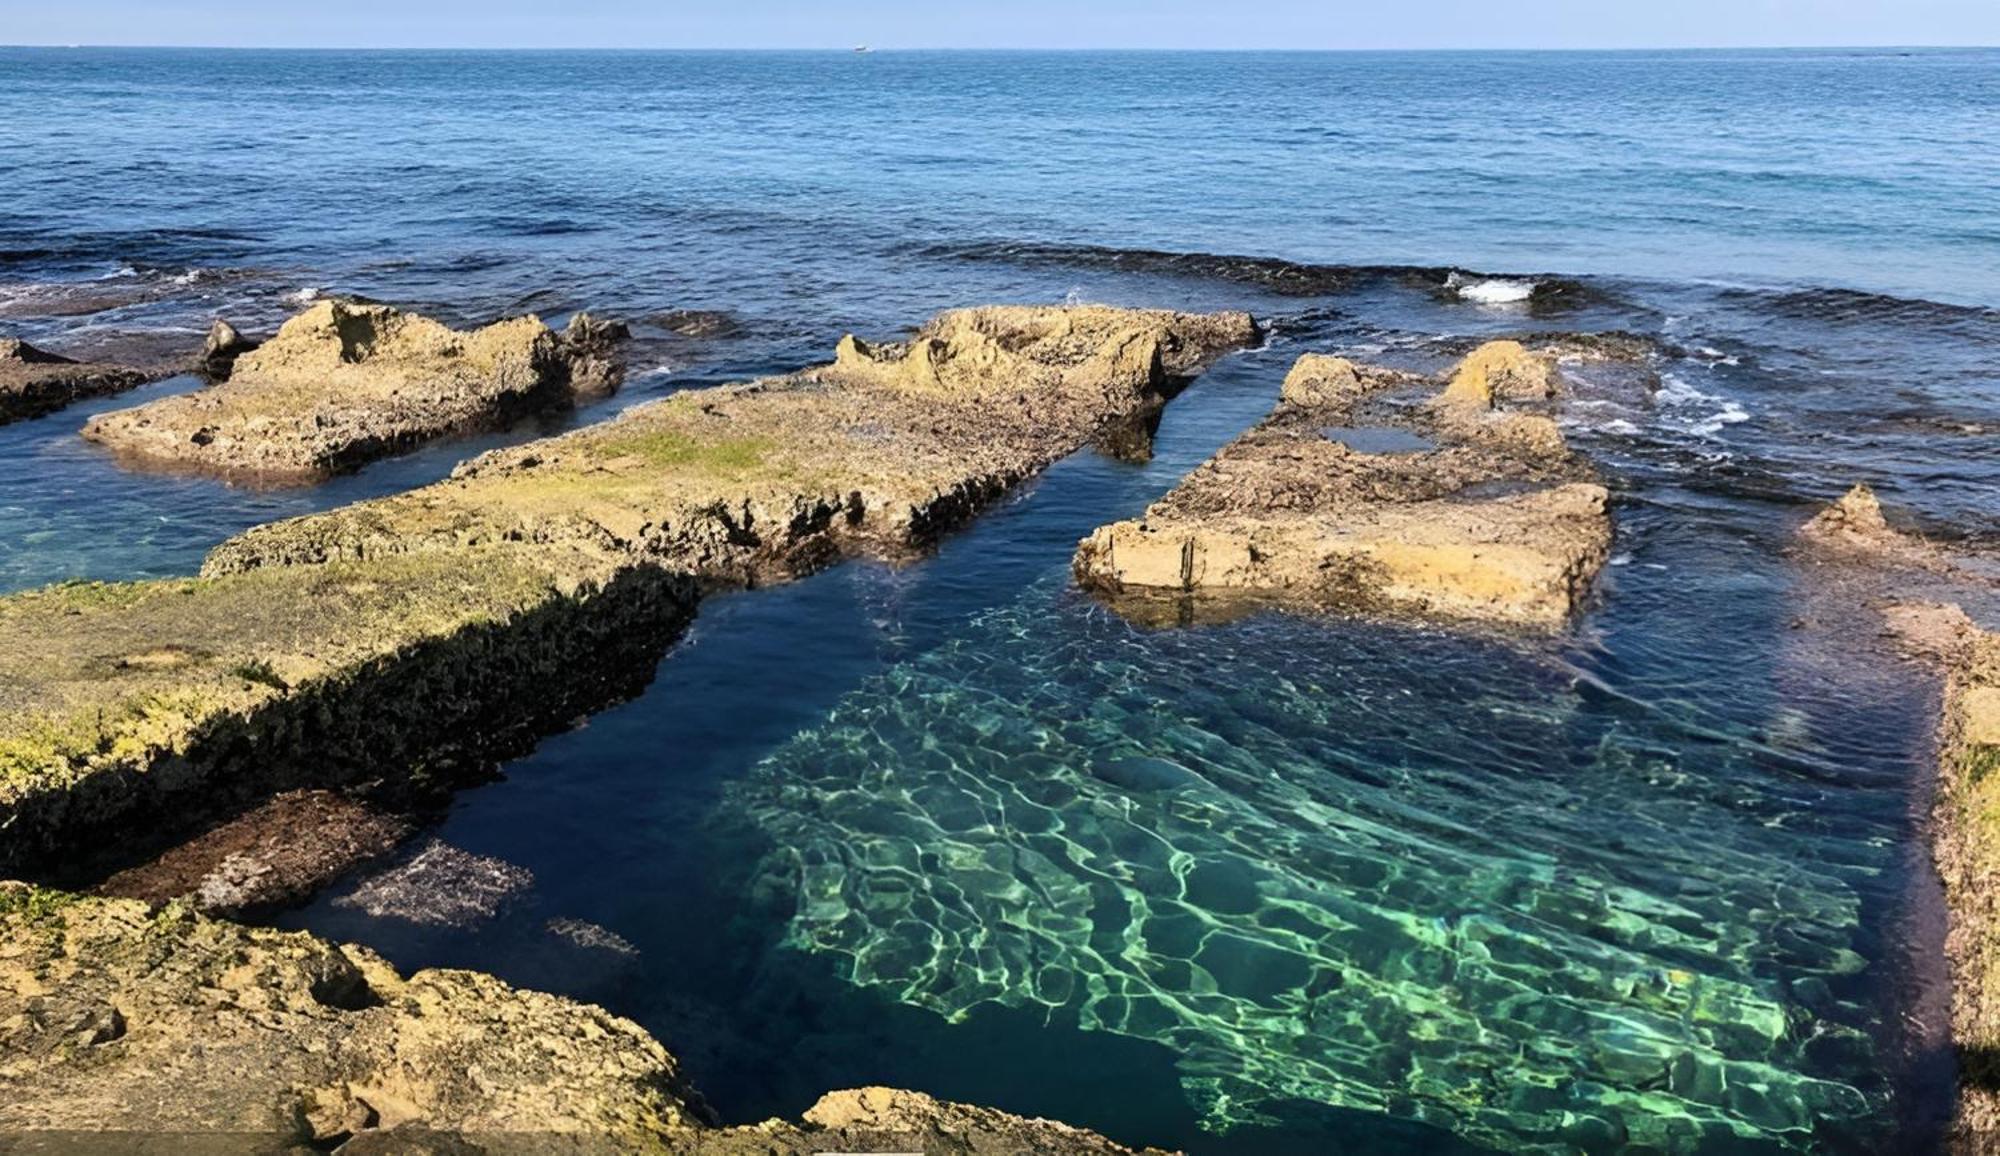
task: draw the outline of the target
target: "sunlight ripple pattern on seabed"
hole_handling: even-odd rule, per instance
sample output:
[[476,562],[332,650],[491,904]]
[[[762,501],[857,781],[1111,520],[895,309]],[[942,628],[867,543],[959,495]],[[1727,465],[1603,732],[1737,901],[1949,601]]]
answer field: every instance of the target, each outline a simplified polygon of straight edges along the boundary
[[1187,632],[1137,633],[1044,588],[983,620],[958,641],[890,670],[770,758],[736,794],[730,813],[775,850],[759,865],[759,894],[797,897],[786,946],[831,960],[843,978],[955,1019],[984,1003],[1046,1008],[1051,1021],[1158,1041],[1178,1054],[1186,1092],[1214,1131],[1268,1120],[1268,1108],[1292,1099],[1416,1118],[1505,1149],[1526,1151],[1647,1145],[1683,1151],[1714,1143],[1804,1150],[1817,1128],[1862,1129],[1885,1095],[1870,1075],[1869,1012],[1836,994],[1867,965],[1851,944],[1860,911],[1852,882],[1884,868],[1888,852],[1745,744],[1689,743],[1671,723],[1589,704],[1555,662],[1506,646],[1348,623],[1302,639],[1297,621],[1267,620]]

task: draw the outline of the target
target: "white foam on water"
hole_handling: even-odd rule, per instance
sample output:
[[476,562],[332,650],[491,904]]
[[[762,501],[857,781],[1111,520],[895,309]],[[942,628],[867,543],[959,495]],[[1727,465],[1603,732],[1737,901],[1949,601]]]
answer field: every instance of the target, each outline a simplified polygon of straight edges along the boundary
[[1706,438],[1719,434],[1725,427],[1750,421],[1752,416],[1743,405],[1731,399],[1703,391],[1676,374],[1670,372],[1661,374],[1662,387],[1655,394],[1656,403],[1665,409],[1685,412],[1664,415],[1670,424],[1683,432]]
[[319,298],[320,290],[316,287],[304,287],[291,294],[287,294],[284,300],[300,304],[309,304]]
[[1537,287],[1534,281],[1497,278],[1467,280],[1454,273],[1447,279],[1447,288],[1453,289],[1461,299],[1484,305],[1513,304],[1528,301]]

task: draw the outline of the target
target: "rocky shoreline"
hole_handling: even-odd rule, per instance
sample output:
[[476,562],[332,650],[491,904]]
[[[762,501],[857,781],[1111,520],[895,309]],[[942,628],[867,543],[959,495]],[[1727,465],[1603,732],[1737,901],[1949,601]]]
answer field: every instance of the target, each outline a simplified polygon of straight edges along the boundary
[[430,970],[404,976],[366,948],[333,945],[310,935],[248,927],[199,915],[184,905],[86,898],[0,882],[0,1136],[32,1137],[36,1152],[103,1151],[129,1136],[150,1151],[599,1152],[797,1153],[887,1149],[950,1153],[1127,1153],[1131,1150],[1085,1130],[878,1087],[829,1093],[797,1120],[722,1128],[666,1050],[635,1024],[588,1005],[514,988],[477,972]]
[[[801,1152],[891,1144],[942,1152],[1127,1152],[1092,1133],[881,1088],[831,1094],[799,1121],[717,1130],[659,1045],[622,1019],[465,972],[399,976],[364,950],[213,920],[196,909],[246,918],[298,900],[408,836],[408,812],[571,720],[640,689],[707,589],[786,581],[854,553],[905,558],[1057,458],[1152,414],[1186,377],[1258,336],[1250,317],[1072,307],[971,309],[941,316],[904,343],[842,342],[834,363],[794,375],[678,396],[583,430],[483,456],[433,487],[255,530],[216,549],[198,578],[114,584],[72,583],[0,599],[0,870],[33,878],[104,879],[101,899],[8,885],[0,904],[9,931],[0,961],[0,1126],[52,1136],[131,1129],[363,1149],[370,1138],[471,1137],[489,1151],[620,1150]],[[237,359],[234,374],[247,386],[279,339]]]
[[[831,363],[789,375],[676,395],[596,425],[477,456],[434,485],[251,529],[215,547],[197,577],[126,583],[68,583],[0,600],[0,874],[95,890],[94,896],[0,882],[0,1128],[87,1150],[106,1133],[181,1133],[246,1150],[702,1151],[1130,1152],[1095,1133],[881,1087],[830,1093],[798,1120],[721,1128],[664,1047],[628,1020],[470,972],[401,974],[366,949],[247,925],[404,846],[448,792],[585,715],[641,691],[708,591],[787,582],[854,555],[903,560],[1081,445],[1143,460],[1159,410],[1188,377],[1261,335],[1249,316],[1070,306],[952,310],[897,343],[843,339]],[[1189,474],[1141,518],[1102,525],[1076,548],[1076,581],[1137,622],[1180,625],[1272,606],[1560,631],[1586,603],[1614,539],[1607,487],[1557,423],[1574,390],[1564,358],[1642,359],[1639,343],[1549,335],[1483,344],[1435,376],[1307,353],[1294,364],[1272,412]],[[85,435],[137,460],[262,481],[311,481],[383,454],[616,385],[615,331],[581,317],[561,334],[528,317],[464,335],[384,307],[321,302],[260,347],[219,328],[203,361],[220,385],[92,419]],[[1884,597],[1879,608],[1906,648],[1943,672],[1935,857],[1952,905],[1953,1030],[1962,1069],[1958,1146],[1972,1152],[2000,1129],[2000,943],[2000,800],[1989,780],[2000,751],[2000,637],[1944,597]],[[1800,531],[1812,557],[1923,578],[1921,593],[2000,590],[2000,566],[1890,527],[1873,495],[1859,487]],[[59,360],[18,344],[6,355],[71,382],[116,368]]]
[[159,365],[145,367],[74,359],[53,353],[15,339],[0,339],[0,424],[41,416],[85,399],[123,392],[182,371],[175,365]]
[[1079,545],[1073,566],[1079,582],[1133,617],[1153,622],[1190,621],[1268,603],[1375,612],[1415,613],[1549,630],[1570,619],[1608,555],[1612,535],[1607,494],[1587,463],[1569,450],[1552,414],[1564,387],[1552,354],[1505,340],[1476,348],[1440,385],[1417,375],[1307,353],[1289,372],[1276,410],[1189,475],[1140,519],[1102,526]]
[[2000,764],[2000,633],[1985,626],[2000,609],[2000,561],[1979,551],[1951,548],[1891,524],[1873,492],[1864,484],[1855,487],[1800,528],[1800,538],[1812,560],[1841,574],[1878,615],[1891,639],[1913,661],[1942,681],[1936,728],[1937,780],[1930,825],[1932,859],[1943,884],[1950,922],[1945,947],[1951,978],[1951,1037],[1959,1066],[1958,1103],[1949,1144],[1954,1152],[1991,1153],[2000,1134],[2000,778],[1992,773]]
[[18,872],[106,844],[133,815],[223,817],[278,792],[306,787],[358,788],[398,803],[479,774],[497,757],[641,687],[705,588],[760,585],[807,574],[845,555],[905,556],[1114,422],[1156,403],[1178,378],[1256,335],[1247,315],[1196,316],[1087,308],[983,310],[944,315],[907,345],[874,347],[849,339],[833,365],[784,378],[678,396],[580,431],[480,457],[438,485],[252,531],[215,549],[200,578],[106,585],[73,583],[0,600],[0,818],[10,829],[0,870]]

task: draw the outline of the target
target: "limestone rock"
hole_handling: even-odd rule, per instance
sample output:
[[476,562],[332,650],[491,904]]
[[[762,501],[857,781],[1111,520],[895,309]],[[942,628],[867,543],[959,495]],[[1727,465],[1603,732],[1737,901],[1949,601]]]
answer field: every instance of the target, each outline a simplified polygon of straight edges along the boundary
[[285,323],[271,340],[235,358],[226,382],[204,390],[100,415],[87,424],[83,435],[137,461],[268,482],[308,482],[453,433],[507,424],[531,413],[572,402],[575,389],[602,390],[617,377],[608,353],[613,331],[588,321],[560,337],[534,317],[514,318],[465,333],[389,306],[330,300],[317,303]]
[[137,901],[76,899],[0,883],[0,1133],[41,1130],[245,1133],[312,1143],[411,1123],[461,1133],[541,1133],[621,1138],[630,1144],[697,1125],[706,1113],[681,1085],[674,1059],[636,1025],[597,1010],[465,972],[425,971],[404,978],[366,949],[333,946],[313,937],[212,921],[176,905],[155,914]]
[[1545,400],[1553,396],[1556,388],[1556,375],[1549,359],[1531,352],[1519,341],[1500,340],[1484,343],[1466,357],[1452,374],[1447,387],[1438,400],[1443,405],[1463,405],[1481,409],[1492,409],[1497,403]]
[[1331,406],[1354,400],[1362,394],[1364,387],[1353,363],[1344,358],[1315,354],[1307,354],[1300,357],[1288,373],[1281,387],[1280,401],[1288,404],[1311,407]]
[[[1561,626],[1579,606],[1608,555],[1611,533],[1607,491],[1568,449],[1551,414],[1513,408],[1548,401],[1555,389],[1545,361],[1514,343],[1493,343],[1476,352],[1453,373],[1442,395],[1424,396],[1436,386],[1407,375],[1309,354],[1293,367],[1274,412],[1193,472],[1140,519],[1102,526],[1080,544],[1073,565],[1080,583],[1109,597],[1113,605],[1144,620],[1183,621],[1261,601],[1377,612],[1411,612],[1545,629]],[[1161,598],[1180,606],[1163,614]]]
[[96,1150],[90,1137],[141,1134],[171,1137],[187,1151],[339,1150],[357,1152],[618,1153],[636,1151],[790,1154],[837,1150],[1120,1155],[1130,1150],[1087,1131],[880,1087],[830,1093],[800,1121],[721,1129],[672,1056],[635,1024],[601,1010],[464,971],[427,970],[404,976],[366,948],[333,945],[306,933],[257,929],[208,919],[179,904],[155,911],[136,901],[82,898],[0,882],[0,1134],[44,1144],[36,1150]]
[[127,366],[85,362],[55,354],[16,339],[0,338],[0,424],[38,416],[84,399],[123,391],[168,374],[165,368],[149,370]]

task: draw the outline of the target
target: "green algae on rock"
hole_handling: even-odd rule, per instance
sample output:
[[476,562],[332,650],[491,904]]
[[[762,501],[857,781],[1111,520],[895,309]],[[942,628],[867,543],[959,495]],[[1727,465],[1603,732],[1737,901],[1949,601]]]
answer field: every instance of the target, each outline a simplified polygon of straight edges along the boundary
[[[1312,605],[1416,612],[1542,628],[1555,628],[1570,619],[1608,555],[1611,533],[1606,493],[1584,461],[1570,453],[1552,416],[1529,408],[1555,396],[1559,379],[1551,360],[1512,342],[1492,342],[1463,360],[1442,392],[1419,403],[1429,384],[1422,379],[1309,353],[1289,373],[1274,413],[1195,470],[1140,519],[1103,526],[1080,544],[1074,563],[1078,580],[1142,617],[1174,619],[1226,608],[1229,600],[1277,600]],[[1368,434],[1408,430],[1420,438],[1374,438],[1389,448],[1367,453]]]
[[49,1151],[84,1150],[139,1134],[204,1151],[311,1149],[374,1139],[394,1149],[505,1152],[808,1152],[919,1139],[926,1151],[948,1152],[1036,1151],[1114,1155],[1130,1150],[1082,1130],[876,1087],[829,1094],[797,1123],[774,1120],[745,1128],[721,1129],[672,1056],[637,1025],[594,1007],[513,987],[481,973],[427,969],[405,977],[366,948],[333,945],[308,934],[251,928],[203,917],[178,904],[156,910],[136,901],[90,899],[0,882],[0,1131]]
[[560,335],[531,315],[457,332],[431,319],[385,306],[326,300],[287,321],[269,341],[247,350],[237,341],[227,359],[208,359],[225,381],[206,389],[100,415],[88,422],[83,435],[134,461],[273,483],[310,482],[449,434],[500,425],[614,386],[621,374],[609,351],[623,330],[579,314]]
[[256,529],[216,549],[199,578],[134,584],[62,586],[0,600],[0,817],[11,826],[0,869],[48,858],[153,808],[217,815],[294,787],[368,785],[393,796],[440,785],[642,685],[705,586],[780,582],[856,552],[897,558],[916,549],[1127,413],[1154,403],[1181,376],[1256,335],[1247,314],[1188,315],[1094,307],[1003,307],[944,314],[907,347],[849,344],[836,365],[777,379],[680,395],[583,430],[482,456],[433,487]]
[[172,373],[170,368],[141,369],[135,367],[73,360],[14,339],[0,339],[0,424],[47,414],[85,398],[121,392]]
[[486,454],[461,466],[448,481],[402,494],[253,529],[216,548],[204,567],[212,575],[262,566],[445,551],[496,541],[561,543],[661,561],[715,583],[752,585],[809,572],[844,554],[895,555],[921,547],[1007,490],[1124,418],[1154,406],[1178,379],[1256,338],[1255,324],[1241,312],[1201,315],[1083,306],[985,308],[944,313],[901,346],[843,341],[834,364],[779,378],[680,394],[573,433]]
[[217,815],[291,787],[377,784],[392,797],[410,797],[443,787],[582,714],[637,691],[693,609],[695,594],[687,581],[648,564],[620,564],[572,550],[497,545],[452,556],[397,557],[365,564],[267,569],[248,574],[123,584],[68,584],[0,599],[0,817],[9,835],[0,845],[0,870],[18,870],[28,863],[88,859],[94,838],[141,819],[151,828]]

